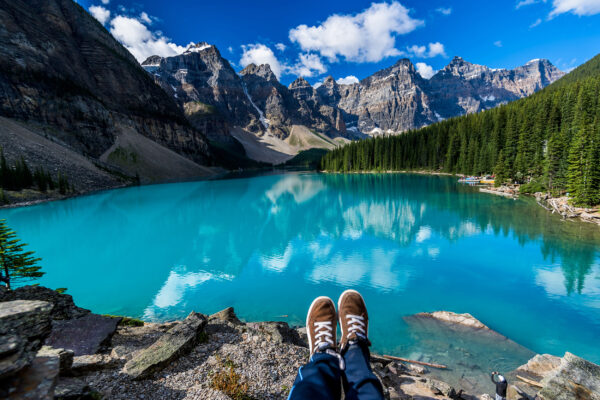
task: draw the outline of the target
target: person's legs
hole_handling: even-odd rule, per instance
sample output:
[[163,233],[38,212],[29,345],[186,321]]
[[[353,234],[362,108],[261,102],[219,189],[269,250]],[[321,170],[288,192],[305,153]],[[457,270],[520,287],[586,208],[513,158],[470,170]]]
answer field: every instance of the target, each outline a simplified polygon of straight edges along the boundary
[[342,377],[344,386],[344,391],[348,400],[383,400],[383,389],[381,383],[371,370],[368,334],[368,315],[365,302],[361,295],[353,290],[347,290],[340,297],[338,304],[339,321],[341,332],[340,349],[346,365],[345,372]]
[[309,363],[300,368],[296,379],[289,395],[288,400],[308,400],[312,399],[319,400],[337,400],[341,398],[341,387],[340,383],[341,375],[338,358],[332,355],[325,353],[315,353],[311,358]]
[[297,377],[288,397],[289,400],[339,400],[341,396],[341,386],[340,382],[341,374],[341,356],[335,351],[336,341],[336,314],[335,305],[329,297],[319,297],[312,302],[307,315],[306,325],[311,357],[309,363],[299,369]]

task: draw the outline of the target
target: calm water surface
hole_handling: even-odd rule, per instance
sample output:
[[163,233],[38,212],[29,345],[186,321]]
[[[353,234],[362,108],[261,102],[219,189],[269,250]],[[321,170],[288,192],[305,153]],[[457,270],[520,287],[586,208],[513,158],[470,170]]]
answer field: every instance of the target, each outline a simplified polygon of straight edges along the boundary
[[[477,192],[474,188],[459,185],[454,178],[403,174],[361,175],[321,175],[308,172],[235,179],[136,187],[18,209],[0,210],[0,218],[7,218],[9,223],[40,257],[46,274],[40,282],[50,287],[66,287],[77,303],[96,312],[164,320],[180,318],[193,310],[209,314],[231,305],[244,320],[284,320],[292,324],[304,324],[306,310],[314,297],[324,294],[336,299],[345,288],[359,289],[368,303],[372,323],[370,335],[376,351],[450,364],[455,377],[476,370],[471,380],[483,382],[481,377],[492,368],[508,371],[523,362],[535,351],[562,355],[566,350],[600,363],[600,303],[599,228],[588,224],[562,221],[528,199],[513,200]],[[448,339],[448,334],[410,323],[405,317],[415,313],[438,310],[467,312],[530,350],[516,346],[500,347],[463,338]]]

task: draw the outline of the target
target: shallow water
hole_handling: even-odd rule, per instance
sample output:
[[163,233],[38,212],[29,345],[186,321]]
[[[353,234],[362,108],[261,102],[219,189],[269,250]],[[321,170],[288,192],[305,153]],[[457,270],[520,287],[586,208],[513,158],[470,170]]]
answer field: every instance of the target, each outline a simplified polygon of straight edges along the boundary
[[539,207],[530,199],[514,200],[477,192],[475,188],[459,185],[454,178],[405,174],[352,175],[326,175],[309,172],[128,188],[24,208],[0,210],[0,214],[43,260],[45,274],[40,283],[52,287],[67,287],[78,305],[100,312],[161,320],[180,318],[193,310],[209,314],[231,305],[244,320],[282,320],[302,325],[311,299],[322,294],[336,299],[345,288],[359,289],[368,303],[371,320],[370,334],[375,351],[449,364],[457,376],[474,369],[484,373],[492,369],[507,371],[528,360],[529,351],[499,348],[500,356],[485,356],[486,350],[470,352],[466,342],[459,345],[468,361],[458,365],[456,352],[440,350],[436,335],[407,324],[403,317],[423,311],[446,310],[471,313],[487,325],[533,351],[562,355],[566,350],[600,363],[600,268],[597,250],[600,243],[600,228],[589,224],[563,221]]

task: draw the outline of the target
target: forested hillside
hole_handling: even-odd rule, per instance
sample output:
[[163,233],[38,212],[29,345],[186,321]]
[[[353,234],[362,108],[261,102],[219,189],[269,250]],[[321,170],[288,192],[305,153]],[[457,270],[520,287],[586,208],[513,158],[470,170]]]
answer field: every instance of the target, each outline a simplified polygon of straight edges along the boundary
[[600,203],[600,54],[543,90],[527,98],[484,112],[451,119],[397,136],[383,136],[352,143],[327,153],[321,160],[321,169],[330,171],[393,170],[423,169],[477,175],[496,173],[496,184],[508,181],[530,184],[540,190],[547,190],[556,195],[567,192],[575,205],[594,205]]

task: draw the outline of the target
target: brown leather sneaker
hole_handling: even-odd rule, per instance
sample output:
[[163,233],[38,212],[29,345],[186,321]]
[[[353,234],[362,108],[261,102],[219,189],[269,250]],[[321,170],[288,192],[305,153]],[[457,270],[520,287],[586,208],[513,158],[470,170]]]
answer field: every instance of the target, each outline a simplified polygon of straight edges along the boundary
[[308,310],[306,324],[310,352],[311,356],[317,351],[324,351],[328,349],[335,349],[336,345],[336,316],[335,303],[328,297],[322,296],[315,299]]
[[365,302],[362,296],[356,290],[346,290],[340,297],[338,301],[338,307],[339,323],[341,331],[340,350],[344,350],[350,341],[364,340],[368,343],[368,315]]

